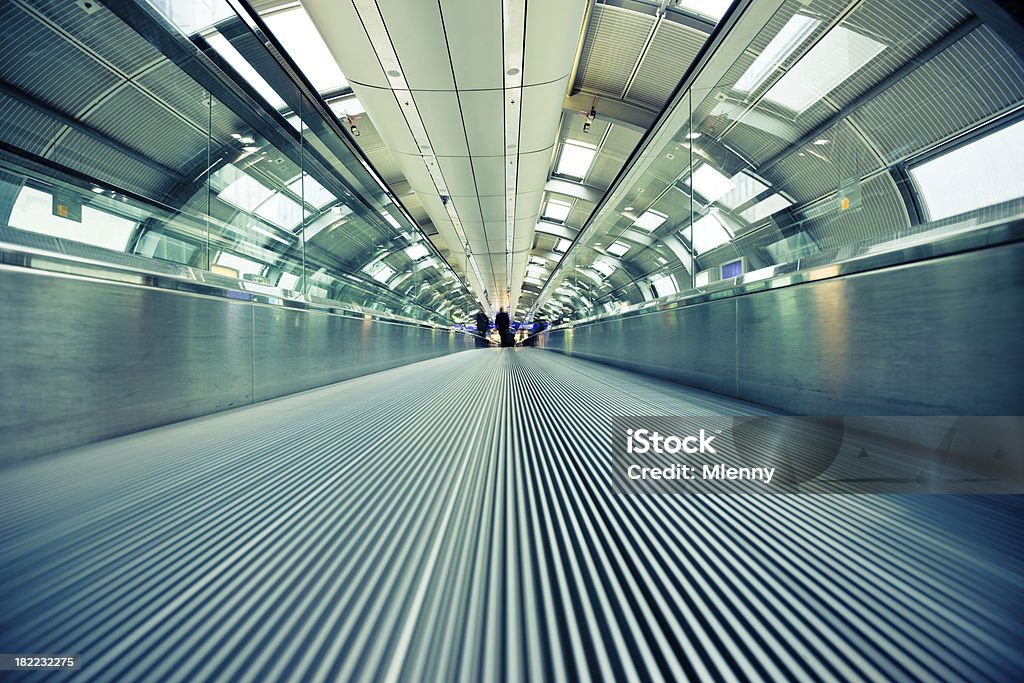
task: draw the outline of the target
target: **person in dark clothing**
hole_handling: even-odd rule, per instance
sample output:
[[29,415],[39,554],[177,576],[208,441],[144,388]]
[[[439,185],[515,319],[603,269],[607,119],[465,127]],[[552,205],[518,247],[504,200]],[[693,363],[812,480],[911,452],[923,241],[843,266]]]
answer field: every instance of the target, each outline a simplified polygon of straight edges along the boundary
[[475,316],[475,321],[477,334],[476,343],[476,347],[488,347],[487,335],[490,323],[489,317],[481,310]]
[[495,318],[495,325],[499,333],[501,341],[501,346],[506,347],[510,347],[514,345],[514,339],[510,333],[510,318],[507,312],[505,312],[504,308],[500,308]]

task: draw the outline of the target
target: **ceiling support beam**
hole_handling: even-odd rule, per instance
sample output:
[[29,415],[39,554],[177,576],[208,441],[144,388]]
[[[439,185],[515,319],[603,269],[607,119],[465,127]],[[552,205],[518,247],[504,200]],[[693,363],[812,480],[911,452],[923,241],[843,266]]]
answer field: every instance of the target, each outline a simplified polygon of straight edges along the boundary
[[577,182],[560,178],[550,178],[543,189],[547,192],[551,192],[573,197],[579,199],[596,204],[600,200],[604,193],[604,191],[592,186]]
[[623,127],[643,134],[654,122],[657,117],[657,113],[620,100],[599,96],[581,92],[565,98],[563,109],[565,113],[571,115],[576,114],[584,116],[593,108],[596,112],[597,117]]

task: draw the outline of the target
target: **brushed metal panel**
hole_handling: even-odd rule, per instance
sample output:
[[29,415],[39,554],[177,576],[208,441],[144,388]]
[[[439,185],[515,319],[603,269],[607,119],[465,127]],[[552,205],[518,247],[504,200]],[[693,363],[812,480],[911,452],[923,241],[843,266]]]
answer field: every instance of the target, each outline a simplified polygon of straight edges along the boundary
[[638,372],[728,395],[736,393],[736,317],[734,301],[721,301],[703,305],[622,319],[615,319],[577,328],[570,333],[558,330],[546,334],[541,346],[579,357],[602,362]]
[[752,295],[740,298],[740,397],[799,413],[863,415],[880,414],[985,415],[1024,414],[1024,397],[1019,388],[1024,365],[1024,318],[1019,314],[1024,296],[1024,245],[1016,244]]
[[1024,243],[1009,244],[675,308],[545,332],[539,341],[540,347],[649,374],[794,413],[815,415],[1024,415],[1024,396],[1019,387],[1024,371],[1024,316],[1019,315],[1024,298]]
[[451,331],[383,322],[312,311],[301,311],[254,303],[253,371],[254,401],[269,399],[473,347],[471,337]]
[[0,316],[4,352],[0,384],[0,443],[4,444],[0,461],[39,454],[201,415],[251,402],[251,315],[248,303],[45,274],[6,268],[0,271],[0,297],[5,303]]

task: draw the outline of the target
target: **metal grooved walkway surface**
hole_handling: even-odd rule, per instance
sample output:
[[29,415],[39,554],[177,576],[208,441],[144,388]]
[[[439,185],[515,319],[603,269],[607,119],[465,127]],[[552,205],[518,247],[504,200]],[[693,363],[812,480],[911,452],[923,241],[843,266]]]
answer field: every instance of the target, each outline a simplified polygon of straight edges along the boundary
[[[4,652],[81,653],[83,665],[75,680],[135,681],[508,680],[1023,680],[1019,511],[1016,498],[764,495],[617,495],[610,490],[609,463],[600,458],[600,434],[611,415],[698,415],[755,412],[756,408],[543,351],[477,350],[411,365],[276,401],[133,435],[0,471],[0,647]],[[6,674],[42,680],[46,673]]]

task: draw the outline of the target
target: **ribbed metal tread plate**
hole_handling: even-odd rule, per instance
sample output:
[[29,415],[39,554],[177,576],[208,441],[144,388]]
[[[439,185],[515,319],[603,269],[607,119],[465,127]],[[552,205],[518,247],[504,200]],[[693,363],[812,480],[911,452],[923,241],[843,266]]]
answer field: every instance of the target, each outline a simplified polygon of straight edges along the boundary
[[76,680],[134,681],[563,680],[1022,680],[1020,506],[1015,497],[728,495],[616,495],[602,448],[611,415],[701,415],[761,413],[756,407],[531,348],[465,352],[23,463],[0,472],[0,651],[81,653],[83,666]]

